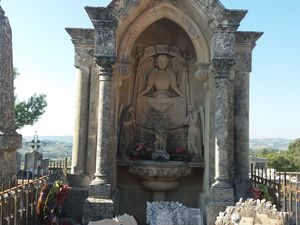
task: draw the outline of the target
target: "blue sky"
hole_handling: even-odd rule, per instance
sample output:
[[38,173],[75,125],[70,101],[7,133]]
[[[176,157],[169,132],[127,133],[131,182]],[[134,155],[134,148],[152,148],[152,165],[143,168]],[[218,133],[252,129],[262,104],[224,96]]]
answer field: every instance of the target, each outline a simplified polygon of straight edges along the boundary
[[[33,0],[28,1],[12,0],[2,0],[1,5],[9,18],[13,32],[14,66],[18,68],[20,75],[15,81],[16,93],[19,99],[25,99],[34,93],[47,93],[48,107],[45,114],[37,124],[32,127],[28,126],[19,131],[22,135],[33,135],[36,129],[40,135],[72,135],[73,131],[74,117],[76,78],[76,71],[74,67],[74,50],[70,38],[63,28],[68,27],[81,27],[85,28],[93,27],[83,7],[88,6],[105,6],[110,1],[92,0],[53,0],[49,1]],[[245,31],[263,31],[264,33],[253,52],[253,68],[250,83],[250,138],[282,137],[291,139],[300,137],[300,87],[300,74],[298,66],[300,62],[300,33],[299,16],[300,1],[294,0],[283,1],[275,0],[221,0],[225,7],[233,9],[245,9],[250,10],[238,29]]]

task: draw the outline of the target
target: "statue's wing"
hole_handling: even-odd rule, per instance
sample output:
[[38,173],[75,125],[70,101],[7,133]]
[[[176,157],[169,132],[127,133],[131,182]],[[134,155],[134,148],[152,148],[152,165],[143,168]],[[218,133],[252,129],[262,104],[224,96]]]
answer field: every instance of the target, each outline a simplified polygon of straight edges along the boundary
[[142,64],[143,68],[144,75],[145,79],[145,82],[147,82],[147,79],[149,75],[155,66],[154,63],[154,58],[152,57],[148,57],[148,58],[144,60]]
[[205,138],[204,134],[205,128],[205,123],[204,125],[205,121],[205,110],[203,106],[204,105],[199,105],[199,110],[201,125],[203,140],[204,142],[204,136]]
[[177,80],[178,81],[180,74],[180,73],[182,69],[182,62],[180,62],[180,60],[176,57],[172,57],[171,64],[171,68],[173,72],[176,76]]

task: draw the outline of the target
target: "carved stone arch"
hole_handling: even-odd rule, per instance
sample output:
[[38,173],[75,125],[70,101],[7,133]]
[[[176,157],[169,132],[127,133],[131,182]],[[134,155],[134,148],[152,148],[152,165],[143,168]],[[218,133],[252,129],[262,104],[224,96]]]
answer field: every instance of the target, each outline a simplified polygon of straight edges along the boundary
[[210,52],[208,42],[204,37],[200,29],[196,23],[187,15],[179,9],[174,6],[170,4],[165,3],[161,3],[153,8],[149,9],[144,12],[134,20],[120,39],[119,44],[117,47],[117,57],[118,61],[129,61],[132,50],[135,43],[139,36],[151,25],[159,20],[163,19],[167,19],[173,22],[183,29],[186,33],[190,39],[194,47],[196,54],[197,62],[201,62],[206,63],[210,61]]

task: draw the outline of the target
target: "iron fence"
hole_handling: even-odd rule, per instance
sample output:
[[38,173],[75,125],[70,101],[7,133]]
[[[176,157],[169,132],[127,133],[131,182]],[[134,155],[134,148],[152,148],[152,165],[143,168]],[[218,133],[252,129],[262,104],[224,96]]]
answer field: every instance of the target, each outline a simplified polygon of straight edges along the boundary
[[275,192],[278,202],[277,208],[284,212],[288,212],[290,216],[290,225],[300,225],[300,209],[299,205],[300,199],[300,172],[277,172],[272,169],[257,169],[253,170],[251,167],[251,178],[254,187],[259,187],[259,185],[265,185]]
[[[0,225],[39,225],[38,217],[35,211],[41,189],[51,176],[61,172],[66,173],[67,171],[67,160],[59,160],[59,161],[51,163],[48,169],[43,171],[39,171],[35,174],[28,171],[22,172],[21,176],[15,175],[8,178],[2,177],[1,181],[0,202]],[[8,188],[4,190],[5,185],[8,185]]]

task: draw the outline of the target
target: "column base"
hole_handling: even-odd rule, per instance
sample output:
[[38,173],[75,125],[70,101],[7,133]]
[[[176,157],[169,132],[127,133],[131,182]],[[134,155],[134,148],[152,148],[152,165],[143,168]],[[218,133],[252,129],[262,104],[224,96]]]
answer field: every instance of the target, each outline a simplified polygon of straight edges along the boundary
[[220,212],[224,212],[227,206],[235,205],[234,204],[234,202],[216,202],[212,201],[214,202],[210,202],[207,207],[206,216],[207,225],[215,225],[216,218],[219,214]]
[[211,188],[211,191],[212,201],[217,202],[234,202],[234,189],[233,187],[225,186],[220,186],[213,184]]
[[113,218],[114,204],[113,200],[109,199],[105,199],[93,197],[90,197],[85,200],[83,210],[83,224],[87,224],[91,221],[96,221],[105,219],[109,218]]
[[218,184],[214,184],[211,188],[211,192],[212,200],[208,205],[207,209],[206,216],[207,225],[215,225],[216,218],[219,214],[219,212],[221,212],[225,211],[226,207],[234,205],[234,191],[233,187],[223,186],[219,186]]

